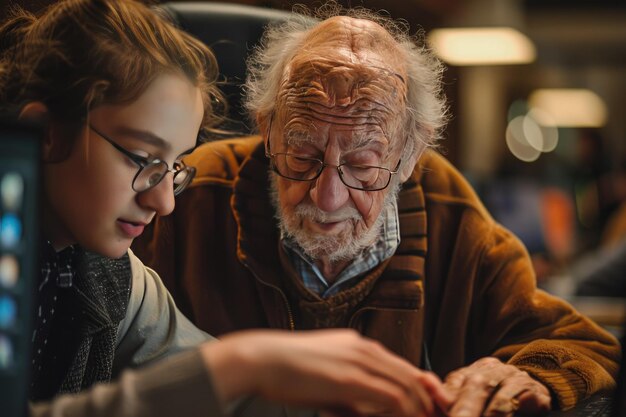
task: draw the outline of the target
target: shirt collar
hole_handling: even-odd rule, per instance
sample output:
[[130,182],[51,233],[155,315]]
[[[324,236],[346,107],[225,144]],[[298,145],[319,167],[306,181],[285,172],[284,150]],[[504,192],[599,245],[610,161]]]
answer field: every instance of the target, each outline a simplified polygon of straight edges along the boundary
[[79,252],[77,249],[77,245],[71,245],[57,252],[50,241],[47,241],[45,245],[43,260],[43,270],[56,270],[56,284],[58,287],[67,288],[72,286]]

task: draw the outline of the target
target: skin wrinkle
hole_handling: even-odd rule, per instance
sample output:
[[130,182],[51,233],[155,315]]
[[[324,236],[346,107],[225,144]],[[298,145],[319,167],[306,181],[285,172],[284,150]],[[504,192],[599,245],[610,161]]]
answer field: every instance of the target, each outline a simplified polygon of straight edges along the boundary
[[[367,147],[369,151],[372,151],[380,155],[383,154],[379,151],[387,146],[388,142],[385,137],[381,138],[376,136],[365,134],[361,135],[356,132],[356,136],[353,136],[351,142],[342,141],[341,146],[342,151],[349,152],[362,148]],[[293,135],[289,133],[285,133],[287,149],[302,147],[306,145],[316,146],[321,149],[323,149],[319,141],[309,135]]]
[[[286,85],[283,94],[284,108],[289,109],[285,118],[287,122],[284,130],[289,131],[291,123],[298,123],[303,118],[332,123],[335,125],[352,126],[364,125],[383,126],[383,134],[386,138],[390,129],[384,127],[390,124],[386,122],[395,119],[393,111],[403,104],[405,100],[397,101],[398,95],[384,95],[384,91],[389,91],[388,77],[374,79],[367,84],[361,83],[364,87],[349,90],[350,95],[357,92],[358,96],[346,98],[343,102],[351,104],[338,106],[333,86],[329,84],[326,88],[330,93],[323,91],[316,91],[312,95],[313,87],[307,88],[307,100],[301,100],[302,95],[295,92]],[[380,97],[386,98],[387,101],[376,99]]]
[[[405,140],[398,133],[402,132],[407,102],[406,70],[403,61],[403,55],[389,34],[380,26],[370,21],[341,17],[327,20],[314,29],[306,36],[299,53],[295,55],[286,67],[278,94],[271,134],[271,147],[273,152],[311,153],[328,164],[338,165],[347,152],[360,152],[362,147],[382,162],[376,165],[394,168],[400,157],[398,150]],[[369,246],[381,232],[382,211],[390,202],[397,179],[393,178],[391,186],[386,190],[369,192],[348,188],[341,182],[336,169],[328,166],[317,180],[310,182],[298,182],[276,177],[275,201],[283,230],[293,236],[306,253],[313,258],[324,276],[331,282],[363,248]],[[330,219],[339,219],[351,211],[350,207],[359,212],[356,218],[347,218],[336,227],[327,230],[320,227]],[[304,149],[296,149],[304,144]]]
[[319,121],[332,123],[338,125],[350,126],[357,125],[378,125],[383,119],[370,114],[369,113],[365,115],[347,116],[335,115],[331,113],[326,113],[315,111],[311,106],[294,106],[290,109],[293,114],[292,118],[297,117],[303,114],[308,115],[307,111],[312,112],[311,116]]
[[[397,104],[405,104],[406,87],[402,78],[381,68],[372,69],[365,64],[361,65],[355,65],[342,69],[343,72],[350,75],[336,74],[337,70],[335,67],[328,68],[318,62],[306,62],[302,66],[295,59],[290,65],[289,75],[283,81],[278,99],[281,103],[288,105],[294,101],[315,104],[328,109],[346,110],[355,104],[358,99],[368,98],[371,105],[369,109],[381,108],[385,111],[391,111]],[[335,65],[341,65],[341,61],[337,61]],[[292,81],[291,77],[298,77]],[[362,102],[362,106],[368,102]]]
[[367,117],[371,117],[377,108],[381,108],[390,113],[392,109],[386,107],[384,103],[376,102],[372,100],[361,97],[355,101],[352,108],[338,109],[334,107],[326,105],[325,103],[319,103],[312,100],[300,99],[287,101],[288,104],[297,109],[298,108],[306,110],[310,109],[322,114],[328,115],[339,119],[353,117],[355,116],[345,116],[342,114],[351,110],[359,115],[362,113]]
[[[336,127],[341,126],[351,127],[351,131],[355,133],[354,129],[362,129],[363,125],[367,126],[367,132],[373,132],[365,135],[357,130],[356,136],[351,139],[353,143],[349,145],[343,144],[342,149],[355,149],[372,140],[363,140],[369,136],[379,136],[379,142],[390,143],[388,131],[395,131],[395,123],[386,123],[390,120],[395,120],[393,109],[402,103],[394,103],[378,106],[377,104],[384,101],[374,99],[385,95],[381,94],[387,90],[384,86],[384,81],[391,81],[386,76],[382,80],[378,78],[371,82],[379,88],[373,89],[365,88],[348,90],[351,92],[365,93],[361,96],[348,100],[354,105],[342,107],[331,106],[329,96],[323,91],[318,94],[326,103],[308,101],[303,103],[297,98],[292,98],[290,93],[285,107],[289,109],[286,116],[287,122],[282,130],[288,132],[292,130],[300,132],[310,130],[313,134],[306,133],[299,136],[307,138],[313,138],[321,144],[326,144],[319,139],[324,136],[318,130],[315,121],[331,123]],[[291,145],[300,141],[287,140]],[[385,160],[389,155],[388,151],[382,156]],[[393,77],[391,82],[397,82],[399,78]],[[290,138],[289,132],[282,136]],[[300,124],[306,126],[304,129],[300,128]]]

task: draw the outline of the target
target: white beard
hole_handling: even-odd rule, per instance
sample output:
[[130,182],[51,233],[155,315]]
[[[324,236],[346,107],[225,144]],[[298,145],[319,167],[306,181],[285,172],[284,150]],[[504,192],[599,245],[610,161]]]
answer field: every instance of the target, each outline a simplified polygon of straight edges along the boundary
[[[321,210],[311,203],[301,203],[292,210],[284,210],[280,204],[276,176],[275,172],[270,172],[270,184],[271,198],[276,214],[280,229],[283,235],[295,241],[305,254],[313,260],[326,259],[332,263],[356,258],[365,248],[370,246],[380,235],[385,218],[384,214],[388,205],[393,203],[396,198],[400,188],[397,182],[392,183],[383,203],[383,208],[372,226],[365,230],[358,230],[357,226],[360,222],[364,224],[362,216],[354,206],[347,206],[331,213]],[[337,234],[329,235],[310,232],[303,227],[304,218],[321,223],[328,222],[347,221],[350,225]]]

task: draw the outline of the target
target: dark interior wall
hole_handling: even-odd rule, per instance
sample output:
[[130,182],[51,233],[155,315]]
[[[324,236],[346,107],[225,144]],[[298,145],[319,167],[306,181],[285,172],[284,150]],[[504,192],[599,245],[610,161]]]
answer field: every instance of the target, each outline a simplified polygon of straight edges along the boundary
[[[533,89],[544,86],[539,75],[548,67],[560,68],[563,84],[583,84],[588,77],[583,70],[592,66],[602,68],[608,65],[624,68],[626,64],[626,43],[621,39],[609,41],[599,36],[590,36],[596,33],[602,34],[606,26],[606,15],[619,17],[626,9],[626,3],[622,0],[607,0],[600,2],[584,0],[523,0],[523,6],[526,26],[538,49],[538,60],[532,65],[502,70],[507,72],[504,95],[512,97],[514,92],[522,97]],[[406,20],[412,33],[422,30],[426,31],[447,25],[454,16],[462,15],[470,4],[487,0],[337,0],[345,6],[366,7],[375,10],[384,10],[392,17]],[[453,163],[463,167],[462,159],[459,154],[465,143],[474,139],[468,137],[461,124],[465,112],[458,106],[459,99],[463,99],[464,76],[466,72],[464,68],[449,67],[444,76],[444,88],[452,117],[444,135],[445,139],[442,143],[442,150]],[[323,0],[222,0],[227,2],[289,10],[296,3],[314,7],[322,4]],[[0,0],[0,18],[5,17],[9,4],[18,4],[29,10],[35,11],[54,1],[48,0]],[[621,144],[624,140],[623,124],[616,124],[613,120],[613,127],[609,126],[607,136],[614,141],[615,154],[624,155],[616,159],[626,160],[626,146]],[[612,117],[616,117],[622,104],[613,102],[610,110]],[[155,0],[148,3],[160,3]],[[556,21],[561,23],[557,28]],[[567,41],[576,38],[575,42]],[[595,22],[595,26],[588,25]]]
[[[412,1],[402,0],[338,0],[341,5],[348,7],[364,7],[385,13],[394,18],[402,18],[408,23],[411,33],[424,32],[441,25],[445,15],[457,11],[461,2],[457,0],[416,0]],[[287,10],[291,10],[294,4],[303,4],[312,8],[318,7],[323,2],[319,0],[221,0],[226,3],[234,3]],[[19,5],[27,10],[35,12],[54,2],[53,0],[0,0],[0,19],[4,19],[7,15],[10,5]],[[456,137],[458,129],[456,125],[456,119],[453,117],[444,135],[446,140],[442,142],[442,149],[448,158],[454,162],[457,160],[457,154]],[[449,69],[445,75],[445,94],[448,99],[452,115],[455,113],[456,105],[455,99],[457,95],[456,86],[457,74],[454,69]],[[147,1],[151,4],[157,4],[164,1]]]

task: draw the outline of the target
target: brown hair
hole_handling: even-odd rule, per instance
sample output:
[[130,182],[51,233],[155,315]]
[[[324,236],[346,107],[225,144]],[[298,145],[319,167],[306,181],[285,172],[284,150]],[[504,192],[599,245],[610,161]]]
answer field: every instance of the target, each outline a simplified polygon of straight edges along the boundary
[[18,8],[14,9],[11,16],[0,28],[0,110],[15,114],[28,102],[40,101],[46,104],[53,118],[60,122],[74,124],[83,121],[90,109],[102,104],[123,104],[135,100],[159,74],[176,72],[184,75],[201,90],[204,106],[203,129],[212,129],[221,119],[223,98],[216,85],[218,73],[215,57],[203,43],[178,29],[145,5],[131,0],[65,0],[49,7],[37,16]]

